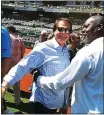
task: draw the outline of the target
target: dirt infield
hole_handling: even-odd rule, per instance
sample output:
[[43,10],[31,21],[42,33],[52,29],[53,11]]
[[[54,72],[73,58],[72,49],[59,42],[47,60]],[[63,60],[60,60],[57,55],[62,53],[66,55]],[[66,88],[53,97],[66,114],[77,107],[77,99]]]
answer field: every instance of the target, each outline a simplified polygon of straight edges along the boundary
[[[21,79],[20,84],[20,88],[22,91],[29,92],[28,89],[32,82],[32,78],[31,74],[28,74],[26,75]],[[30,49],[29,49],[25,48],[25,52],[24,56],[25,56],[32,50]]]

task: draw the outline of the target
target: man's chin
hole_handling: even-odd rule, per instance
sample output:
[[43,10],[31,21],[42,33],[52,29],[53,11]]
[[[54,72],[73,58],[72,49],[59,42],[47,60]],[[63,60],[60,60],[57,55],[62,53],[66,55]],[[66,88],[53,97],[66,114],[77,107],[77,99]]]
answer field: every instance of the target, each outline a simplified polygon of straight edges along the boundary
[[65,42],[69,39],[65,38],[59,38],[58,40],[62,42],[67,43]]
[[83,40],[84,43],[87,44],[88,44],[88,37],[86,35]]

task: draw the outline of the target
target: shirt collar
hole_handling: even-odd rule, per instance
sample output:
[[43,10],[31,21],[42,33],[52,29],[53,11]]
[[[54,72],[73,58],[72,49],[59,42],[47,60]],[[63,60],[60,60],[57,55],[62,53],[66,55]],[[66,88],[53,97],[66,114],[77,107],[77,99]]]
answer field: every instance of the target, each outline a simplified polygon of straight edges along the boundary
[[95,44],[99,42],[102,42],[103,44],[104,38],[104,37],[100,37],[96,39],[90,44]]
[[51,41],[55,48],[63,48],[61,49],[65,48],[66,50],[67,46],[66,44],[64,47],[62,47],[60,46],[56,40],[54,36],[51,40]]

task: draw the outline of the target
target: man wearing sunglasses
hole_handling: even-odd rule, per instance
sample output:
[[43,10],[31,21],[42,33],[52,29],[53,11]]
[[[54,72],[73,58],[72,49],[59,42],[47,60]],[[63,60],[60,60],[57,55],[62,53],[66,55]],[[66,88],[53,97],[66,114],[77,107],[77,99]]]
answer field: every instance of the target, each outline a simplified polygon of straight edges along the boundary
[[[54,35],[52,39],[38,44],[33,49],[30,53],[19,62],[16,66],[12,68],[8,74],[4,77],[4,80],[2,84],[2,96],[4,96],[4,94],[8,85],[13,85],[20,80],[23,76],[31,71],[31,69],[36,68],[39,70],[41,75],[46,76],[53,76],[61,72],[67,68],[70,63],[69,56],[70,58],[66,44],[66,42],[69,38],[72,31],[72,24],[69,19],[65,18],[61,18],[57,20],[56,21],[53,27],[53,35]],[[39,87],[38,86],[37,82],[34,82],[33,85],[32,94],[30,100],[31,101],[34,103],[34,113],[39,114],[49,114],[56,113],[57,109],[62,107],[65,106],[66,102],[65,95],[66,89],[62,90],[58,92],[54,92],[51,90],[45,90]]]
[[82,32],[85,37],[88,44],[88,45],[79,50],[74,58],[71,62],[71,63],[65,71],[61,73],[56,76],[52,77],[51,78],[42,76],[38,78],[39,84],[41,88],[42,86],[44,90],[48,90],[48,88],[53,91],[57,92],[65,88],[70,85],[70,86],[74,83],[75,83],[73,89],[71,107],[71,113],[75,114],[103,114],[104,112],[104,53],[103,49],[104,35],[104,16],[96,15],[87,19],[83,26]]

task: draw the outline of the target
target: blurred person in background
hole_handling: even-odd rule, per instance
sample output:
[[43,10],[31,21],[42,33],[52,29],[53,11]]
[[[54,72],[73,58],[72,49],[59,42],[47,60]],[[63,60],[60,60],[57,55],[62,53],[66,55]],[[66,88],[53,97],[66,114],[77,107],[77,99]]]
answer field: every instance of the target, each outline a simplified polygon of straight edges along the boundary
[[47,40],[47,31],[45,30],[44,29],[41,33],[41,42],[43,42]]
[[79,49],[77,48],[79,48],[81,39],[80,38],[80,34],[77,32],[72,32],[70,37],[68,45],[69,49],[69,52],[71,56],[70,61],[73,59]]
[[[6,89],[9,85],[13,85],[17,82],[25,75],[28,73],[30,73],[31,69],[37,68],[39,71],[41,75],[46,76],[53,76],[61,72],[67,68],[70,63],[68,49],[66,45],[66,42],[69,38],[70,34],[72,31],[72,24],[68,18],[61,18],[57,20],[56,21],[53,27],[53,31],[54,37],[50,40],[37,44],[29,54],[25,57],[15,66],[10,70],[8,74],[4,77],[2,91],[2,95],[3,97],[6,90]],[[34,113],[39,114],[49,114],[56,113],[56,112],[58,108],[62,108],[67,105],[67,102],[65,97],[66,89],[62,90],[61,90],[58,92],[54,92],[51,90],[43,90],[38,86],[37,81],[33,83],[32,94],[30,100],[34,105]]]
[[[1,82],[3,82],[3,77],[8,73],[9,69],[9,67],[11,59],[11,41],[9,33],[5,25],[3,24],[2,23],[1,30]],[[6,107],[4,98],[1,98],[1,104],[2,102],[1,111],[2,114],[6,114],[11,113]]]
[[[14,26],[12,25],[7,25],[7,28],[9,32],[11,40],[11,44],[12,48],[11,47],[12,51],[12,55],[9,67],[10,67],[10,69],[18,63],[23,57],[25,52],[25,48],[24,43],[22,39],[22,37],[21,39],[18,35],[18,32]],[[17,106],[21,103],[20,92],[20,81],[16,83],[15,83],[13,87],[14,91],[14,99],[15,103]]]
[[46,30],[42,30],[40,35],[39,40],[38,39],[35,43],[35,46],[39,43],[43,42],[47,40],[47,31]]

